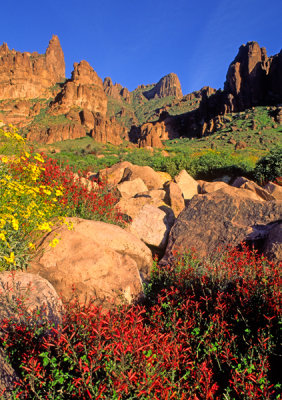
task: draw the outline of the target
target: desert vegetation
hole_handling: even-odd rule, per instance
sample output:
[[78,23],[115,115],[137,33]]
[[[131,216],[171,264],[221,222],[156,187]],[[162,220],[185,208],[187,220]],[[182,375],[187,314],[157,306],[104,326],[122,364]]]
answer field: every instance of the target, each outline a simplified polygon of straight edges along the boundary
[[[61,327],[57,327],[47,322],[35,323],[42,315],[28,315],[23,299],[18,299],[16,313],[22,315],[21,323],[12,318],[2,320],[0,340],[1,346],[20,378],[13,391],[13,399],[67,399],[71,398],[92,399],[230,399],[280,399],[281,386],[279,382],[279,329],[281,325],[281,285],[280,266],[269,261],[243,245],[241,249],[232,249],[223,257],[219,252],[217,261],[199,261],[192,251],[187,254],[178,254],[173,265],[160,265],[155,261],[150,280],[145,285],[145,300],[135,304],[114,306],[107,311],[91,302],[87,305],[79,304],[74,293],[73,300],[66,304]],[[86,173],[79,171],[76,175],[70,167],[30,149],[19,134],[13,129],[7,131],[1,130],[1,149],[2,159],[0,165],[1,191],[0,232],[1,270],[24,270],[33,253],[40,232],[47,233],[55,223],[68,224],[64,217],[75,216],[123,225],[122,216],[112,207],[117,200],[104,183],[90,181],[91,188],[87,190],[83,182]],[[198,156],[175,158],[175,165],[169,168],[186,168],[196,176],[205,176],[216,168],[228,173],[228,163],[239,166],[230,154],[226,159],[217,151],[208,151]],[[263,182],[281,176],[281,150],[273,151],[251,167],[245,165]],[[160,155],[152,158],[154,168],[169,171],[168,167],[158,167],[159,160],[163,160]],[[147,163],[150,158],[148,151],[140,150],[128,155],[141,154]],[[53,240],[49,246],[60,246],[59,241]],[[108,146],[109,156],[113,150]]]

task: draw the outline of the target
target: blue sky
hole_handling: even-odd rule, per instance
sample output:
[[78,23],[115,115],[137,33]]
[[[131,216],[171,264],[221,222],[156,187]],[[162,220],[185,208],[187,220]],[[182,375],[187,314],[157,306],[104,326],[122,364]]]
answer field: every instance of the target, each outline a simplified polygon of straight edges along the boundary
[[94,0],[80,1],[66,0],[49,1],[19,0],[15,2],[7,1],[1,5],[0,43],[7,42],[9,47],[21,51],[37,51],[43,54],[53,33],[58,35],[65,55],[66,67],[66,77],[70,76],[74,63],[86,59],[102,79],[107,76],[131,90],[140,84],[155,83],[163,76],[171,72],[176,73],[179,77],[184,95],[207,85],[217,88],[223,87],[228,66],[236,55],[241,44],[254,40],[267,49],[267,55],[277,54],[282,49],[282,0],[141,0]]

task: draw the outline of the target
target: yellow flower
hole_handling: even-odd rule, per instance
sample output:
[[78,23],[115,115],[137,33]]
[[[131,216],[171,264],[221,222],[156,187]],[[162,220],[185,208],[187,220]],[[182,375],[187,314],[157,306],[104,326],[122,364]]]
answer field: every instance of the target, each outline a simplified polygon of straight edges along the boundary
[[18,220],[14,218],[13,217],[12,223],[13,229],[16,231],[18,231],[19,225]]
[[0,239],[5,242],[6,242],[6,238],[4,233],[2,231],[0,234]]
[[50,224],[46,222],[45,222],[41,224],[39,226],[38,224],[38,229],[44,231],[50,232],[51,230]]
[[54,248],[59,243],[59,239],[58,238],[54,238],[49,244],[49,246]]
[[36,156],[35,154],[34,159],[42,163],[44,163],[44,160],[42,156],[38,153],[36,153]]
[[3,163],[7,163],[8,161],[8,159],[5,155],[4,158],[3,156],[1,160],[2,162]]
[[58,197],[63,195],[63,192],[59,189],[57,189],[56,192],[56,196]]
[[13,264],[14,264],[15,259],[14,252],[11,252],[9,257],[4,256],[4,258],[8,263]]
[[28,247],[32,250],[36,249],[35,248],[35,244],[31,242],[29,242]]

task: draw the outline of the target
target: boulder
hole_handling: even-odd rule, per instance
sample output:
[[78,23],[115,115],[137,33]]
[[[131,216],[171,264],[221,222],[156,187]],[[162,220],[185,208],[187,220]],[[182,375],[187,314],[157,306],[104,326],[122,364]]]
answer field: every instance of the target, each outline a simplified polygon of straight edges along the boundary
[[147,192],[138,194],[133,198],[125,199],[126,198],[121,198],[117,204],[116,203],[115,207],[120,213],[125,215],[131,218],[132,219],[136,217],[136,216],[144,205],[149,204],[158,207],[165,205],[163,201],[158,197],[152,197],[150,196],[150,192]]
[[264,243],[263,249],[262,250],[266,257],[272,261],[275,262],[282,262],[282,223],[277,223],[279,224],[274,224],[269,233]]
[[180,188],[177,183],[170,181],[166,186],[166,201],[169,206],[170,206],[174,213],[175,217],[178,217],[179,213],[185,208],[185,202]]
[[[57,294],[54,288],[49,281],[40,276],[25,272],[19,271],[5,271],[0,273],[0,319],[10,319],[16,323],[27,323],[32,315],[32,322],[43,323],[41,322],[47,321],[51,324],[60,325],[62,316],[63,308],[62,303]],[[18,306],[19,301],[23,301],[23,306]]]
[[253,192],[262,199],[268,201],[275,200],[275,197],[266,190],[258,185],[254,182],[244,177],[237,177],[233,183],[232,186],[252,191]]
[[127,161],[123,161],[114,165],[111,167],[103,169],[99,171],[99,180],[106,180],[109,185],[111,186],[115,186],[120,183],[123,177],[125,169],[128,168],[130,171],[130,167],[132,167],[131,163]]
[[215,191],[219,190],[223,188],[228,187],[228,184],[224,182],[220,181],[216,181],[218,182],[204,182],[204,183],[201,188],[201,192],[202,194],[211,193]]
[[186,170],[182,170],[179,174],[175,176],[174,180],[178,185],[183,194],[184,200],[188,200],[192,198],[194,195],[198,194],[198,185],[197,181],[192,178],[187,172]]
[[279,185],[275,184],[271,182],[268,182],[264,187],[265,190],[269,193],[277,200],[282,200],[282,187]]
[[[152,258],[151,253],[144,243],[132,234],[117,226],[95,221],[84,220],[77,218],[67,218],[68,226],[64,224],[56,227],[40,241],[35,258],[28,267],[28,272],[37,273],[52,283],[56,290],[66,301],[73,297],[72,285],[75,286],[77,296],[81,303],[87,302],[93,298],[96,303],[107,306],[113,302],[118,303],[125,301],[129,304],[142,295],[142,280],[148,278],[152,264]],[[55,238],[59,238],[59,242],[54,248],[49,245]],[[74,227],[69,229],[70,224]]]
[[147,187],[141,178],[136,178],[136,179],[129,181],[125,181],[117,185],[117,189],[121,196],[122,197],[127,198],[134,197],[137,193],[149,191]]
[[237,246],[243,241],[254,241],[263,239],[269,233],[269,226],[281,219],[282,211],[282,201],[260,201],[250,198],[249,194],[253,194],[248,190],[235,188],[233,187],[226,187],[211,193],[201,195],[197,195],[192,198],[187,206],[178,217],[174,225],[171,230],[167,247],[162,263],[173,262],[175,252],[184,253],[194,248],[199,257],[213,257],[216,253],[218,248],[223,252],[228,245]]
[[138,198],[143,197],[151,199],[154,201],[159,202],[165,201],[166,194],[165,190],[159,189],[154,189],[143,192],[138,193],[133,197]]
[[137,214],[128,228],[128,230],[140,239],[149,246],[153,246],[161,250],[165,249],[167,243],[168,235],[173,224],[175,219],[173,211],[168,207],[163,207],[161,209],[149,204],[145,204],[140,210],[138,214]]

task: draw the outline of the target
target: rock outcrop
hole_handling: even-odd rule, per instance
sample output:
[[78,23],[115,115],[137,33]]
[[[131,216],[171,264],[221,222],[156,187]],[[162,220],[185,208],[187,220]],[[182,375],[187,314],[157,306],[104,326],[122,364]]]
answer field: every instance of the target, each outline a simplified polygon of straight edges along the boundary
[[98,113],[105,118],[107,110],[107,98],[104,92],[102,81],[92,67],[87,63],[89,62],[83,60],[79,63],[74,63],[74,69],[70,80],[65,83],[61,91],[52,103],[50,109],[50,113],[54,115],[65,114],[70,111],[70,109],[76,106],[82,109],[86,109],[94,113]]
[[144,95],[147,99],[160,98],[171,96],[176,96],[174,97],[180,98],[183,96],[180,82],[178,77],[175,73],[171,73],[160,79],[160,80],[153,88],[148,91],[143,92]]
[[96,113],[93,117],[94,117],[93,123],[93,127],[90,132],[90,136],[96,141],[102,143],[110,143],[114,145],[118,145],[122,144],[123,140],[128,140],[128,133],[126,128],[115,120],[115,118],[110,118],[112,119],[102,117],[100,114]]
[[[45,54],[39,54],[36,52],[30,53],[26,52],[22,53],[14,50],[9,50],[8,45],[5,43],[0,46],[0,100],[5,99],[25,98],[26,99],[46,96],[48,89],[57,83],[65,79],[65,68],[64,55],[58,37],[54,35],[50,41]],[[48,96],[50,98],[50,90]]]
[[107,76],[104,80],[103,85],[105,93],[109,96],[112,97],[117,100],[122,100],[122,98],[125,102],[130,103],[131,101],[130,97],[130,93],[127,88],[121,87],[123,86],[117,83],[113,84],[111,78]]
[[79,124],[73,123],[69,123],[65,124],[54,125],[44,129],[41,129],[37,127],[30,129],[27,135],[27,140],[36,142],[44,144],[51,144],[60,141],[77,139],[86,136],[86,132],[84,128]]

